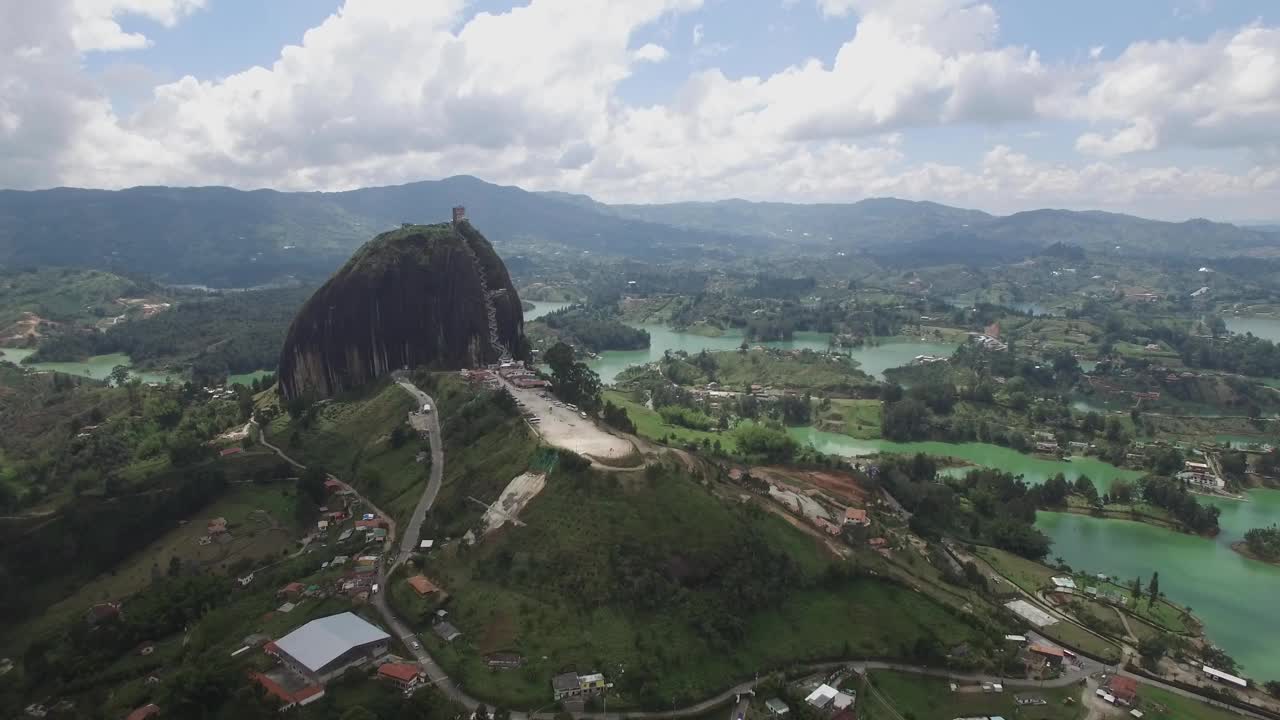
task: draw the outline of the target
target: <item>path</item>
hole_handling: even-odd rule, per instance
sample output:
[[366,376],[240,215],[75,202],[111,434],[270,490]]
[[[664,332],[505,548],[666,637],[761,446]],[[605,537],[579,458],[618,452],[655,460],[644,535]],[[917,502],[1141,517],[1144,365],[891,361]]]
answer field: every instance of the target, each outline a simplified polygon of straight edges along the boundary
[[[414,398],[417,404],[414,412],[410,413],[409,423],[421,433],[425,435],[431,446],[431,459],[428,482],[405,529],[401,542],[399,555],[393,564],[392,570],[408,558],[411,553],[418,549],[419,536],[426,514],[434,503],[441,488],[444,463],[444,453],[438,417],[438,408],[432,398],[418,388],[406,378],[398,377],[396,383]],[[429,412],[422,412],[421,409],[428,406],[433,409]]]
[[[431,685],[450,699],[472,711],[483,703],[463,690],[425,650],[412,629],[401,620],[387,602],[386,583],[389,573],[385,551],[379,566],[380,592],[373,595],[372,601],[394,636],[401,640],[413,655]],[[444,463],[444,456],[437,416],[438,409],[433,399],[402,376],[395,381],[421,404],[430,404],[433,409],[425,422],[420,418],[414,425],[424,427],[432,449],[431,476],[402,538],[400,550],[390,569],[397,567],[416,549],[422,522],[439,493]],[[1007,687],[1065,687],[1085,679],[1092,670],[1086,665],[1064,673],[1061,677],[1043,681],[1005,678],[991,675],[954,673],[939,669],[907,664],[875,661],[825,662],[804,667],[808,671],[829,670],[839,667],[850,667],[864,675],[869,670],[891,670],[977,683],[998,681]],[[741,683],[699,702],[669,711],[606,713],[572,713],[576,720],[643,720],[697,716],[736,700],[737,696],[755,690],[756,680]],[[1191,699],[1207,702],[1262,720],[1263,716],[1232,708],[1178,688],[1120,671],[1124,675]],[[511,711],[510,720],[554,720],[559,713],[543,711],[525,712]],[[259,440],[287,462],[301,469],[306,467],[267,441],[259,427]],[[333,477],[381,516],[391,519],[349,485]],[[390,549],[394,530],[389,530],[386,550]]]

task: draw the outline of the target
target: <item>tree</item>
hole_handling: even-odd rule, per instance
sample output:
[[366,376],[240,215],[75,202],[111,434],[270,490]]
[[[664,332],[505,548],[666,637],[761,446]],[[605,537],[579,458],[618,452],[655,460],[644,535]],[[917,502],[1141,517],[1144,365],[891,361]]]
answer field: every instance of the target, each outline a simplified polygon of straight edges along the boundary
[[124,387],[130,376],[129,367],[124,365],[117,365],[113,367],[108,376],[111,385],[118,387]]
[[1122,478],[1119,478],[1113,481],[1110,492],[1112,501],[1121,504],[1128,504],[1132,502],[1134,495],[1134,487],[1131,482]]
[[1168,636],[1163,634],[1141,640],[1138,647],[1139,654],[1142,656],[1143,664],[1150,669],[1154,669],[1167,652],[1169,648],[1169,640]]
[[1159,583],[1158,572],[1153,572],[1151,579],[1148,585],[1149,601],[1149,605],[1153,606],[1159,599]]
[[577,405],[587,412],[595,412],[600,406],[600,383],[598,375],[583,363],[575,360],[574,349],[559,341],[544,353],[543,358],[552,370],[554,391],[556,395],[566,402]]
[[1074,484],[1074,492],[1084,497],[1092,504],[1096,504],[1099,499],[1097,489],[1087,475],[1081,474],[1076,480]]
[[1135,577],[1131,586],[1131,595],[1135,601],[1141,597],[1142,591],[1141,581],[1140,577]]

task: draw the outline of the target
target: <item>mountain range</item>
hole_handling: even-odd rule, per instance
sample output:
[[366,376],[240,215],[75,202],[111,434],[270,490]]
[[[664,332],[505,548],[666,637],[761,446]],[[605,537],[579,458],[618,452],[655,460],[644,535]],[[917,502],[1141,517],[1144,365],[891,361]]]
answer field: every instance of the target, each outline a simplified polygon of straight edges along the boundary
[[242,191],[223,187],[141,187],[115,191],[63,188],[35,191],[0,191],[0,265],[89,267],[144,274],[174,282],[229,287],[259,284],[290,276],[325,278],[371,235],[404,224],[446,220],[452,206],[461,204],[499,248],[522,242],[550,243],[601,255],[671,261],[762,253],[864,252],[891,260],[927,257],[932,262],[985,262],[1019,258],[1061,241],[1092,251],[1144,256],[1212,257],[1277,254],[1276,236],[1263,230],[1201,220],[1172,223],[1096,211],[1038,210],[1003,216],[927,202],[878,197],[848,204],[791,204],[735,200],[644,205],[608,205],[583,195],[529,191],[457,175],[447,179],[339,192]]

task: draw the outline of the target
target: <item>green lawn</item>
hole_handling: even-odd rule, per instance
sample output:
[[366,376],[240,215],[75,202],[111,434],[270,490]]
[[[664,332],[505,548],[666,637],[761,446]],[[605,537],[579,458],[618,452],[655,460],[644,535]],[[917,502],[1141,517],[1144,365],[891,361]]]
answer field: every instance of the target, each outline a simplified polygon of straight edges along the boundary
[[635,401],[630,394],[618,391],[608,390],[603,393],[604,399],[625,408],[631,420],[636,426],[638,435],[657,442],[670,443],[669,435],[675,434],[676,440],[674,444],[696,443],[700,444],[705,440],[711,443],[718,441],[726,452],[733,453],[737,447],[732,433],[711,432],[695,430],[667,423],[658,413]]
[[1145,717],[1154,720],[1237,720],[1241,716],[1236,713],[1221,709],[1142,683],[1139,688],[1140,709],[1145,713]]
[[1193,630],[1185,610],[1171,603],[1167,600],[1162,600],[1153,606],[1149,604],[1147,595],[1135,603],[1131,596],[1131,588],[1125,587],[1113,582],[1108,582],[1100,585],[1100,589],[1121,594],[1130,599],[1123,609],[1130,613],[1177,633],[1189,633]]
[[1028,593],[1034,594],[1040,589],[1050,585],[1052,577],[1062,574],[1044,565],[996,548],[980,547],[974,553],[984,560],[1003,576]]
[[[981,547],[975,553],[1003,575],[1025,591],[1034,595],[1040,589],[1050,585],[1052,577],[1063,574],[1041,564],[995,548]],[[1111,642],[1104,640],[1073,624],[1065,622],[1060,622],[1037,630],[1044,635],[1070,646],[1103,658],[1118,660],[1120,656],[1119,648]],[[1083,582],[1081,577],[1076,583]]]
[[[865,687],[858,691],[858,717],[862,720],[895,720],[904,717],[920,720],[951,720],[958,717],[998,716],[1023,720],[1076,720],[1085,714],[1079,702],[1082,692],[1079,686],[1055,689],[1020,689],[1006,688],[1004,693],[951,692],[948,680],[894,671],[872,671],[868,677],[878,694]],[[1047,701],[1047,705],[1019,707],[1015,704],[1015,695],[1037,696]],[[884,701],[892,706],[893,712],[884,709]],[[1074,702],[1064,703],[1070,697]]]
[[875,385],[875,381],[858,368],[858,363],[847,357],[826,355],[810,351],[754,350],[746,353],[733,351],[711,353],[717,364],[716,380],[726,388],[739,390],[748,385],[757,384],[839,397],[860,394],[868,388]]
[[835,399],[831,401],[832,408],[828,411],[819,411],[818,415],[825,430],[827,425],[840,425],[841,429],[835,431],[862,439],[873,439],[881,437],[881,401],[865,399]]
[[1035,629],[1040,633],[1051,639],[1111,662],[1116,662],[1120,660],[1121,656],[1120,648],[1113,643],[1098,637],[1087,631],[1069,622],[1060,621],[1052,625]]

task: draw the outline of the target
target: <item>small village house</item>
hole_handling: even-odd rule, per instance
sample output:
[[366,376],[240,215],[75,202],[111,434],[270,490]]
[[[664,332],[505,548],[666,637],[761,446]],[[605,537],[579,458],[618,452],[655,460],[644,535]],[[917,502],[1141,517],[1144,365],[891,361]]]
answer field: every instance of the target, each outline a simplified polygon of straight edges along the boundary
[[430,580],[423,575],[417,575],[408,579],[407,582],[415,591],[418,595],[423,597],[438,592],[439,588]]
[[306,587],[303,583],[295,581],[289,583],[277,592],[277,597],[284,597],[294,601],[301,596],[305,591]]
[[609,686],[605,681],[603,674],[599,673],[579,674],[575,672],[568,672],[554,676],[552,680],[553,694],[553,699],[558,701],[565,698],[592,695],[602,692]]
[[422,681],[418,666],[405,663],[386,663],[378,667],[377,675],[379,679],[387,681],[403,691],[407,691],[416,687]]
[[1056,667],[1061,666],[1066,655],[1061,648],[1036,643],[1029,646],[1028,650],[1033,656],[1041,659],[1051,666]]
[[815,689],[805,698],[805,702],[816,709],[829,713],[842,711],[853,706],[856,698],[825,683]]
[[1116,702],[1127,706],[1131,706],[1135,704],[1137,699],[1138,683],[1133,679],[1125,676],[1117,675],[1113,675],[1108,684],[1108,692],[1114,697]]
[[863,526],[868,526],[870,522],[867,511],[861,508],[848,507],[845,512],[844,524],[848,525]]

